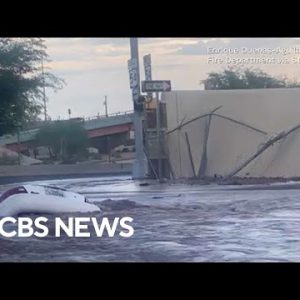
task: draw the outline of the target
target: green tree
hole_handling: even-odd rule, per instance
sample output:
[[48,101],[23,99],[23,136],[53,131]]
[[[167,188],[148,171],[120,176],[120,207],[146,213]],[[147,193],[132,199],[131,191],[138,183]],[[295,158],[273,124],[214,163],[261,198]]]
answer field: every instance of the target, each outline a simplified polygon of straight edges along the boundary
[[218,73],[216,72],[212,72],[208,74],[208,78],[202,81],[204,85],[206,90],[231,89],[249,89],[272,88],[283,88],[300,87],[299,82],[295,81],[290,81],[286,78],[277,78],[270,75],[264,72],[259,69],[252,69],[248,68],[244,69],[231,67],[224,70]]
[[43,108],[43,89],[48,87],[56,90],[63,87],[64,81],[60,79],[48,72],[42,73],[42,61],[49,61],[45,46],[42,39],[36,38],[23,39],[4,38],[0,38],[0,135],[7,133],[14,132],[17,127],[22,127],[27,123],[37,119]]
[[37,134],[36,139],[38,145],[48,146],[49,152],[52,159],[57,160],[65,160],[73,158],[76,159],[80,159],[87,156],[88,138],[87,133],[83,126],[84,125],[80,122],[72,120],[66,120],[68,121],[63,121],[47,122],[42,126]]

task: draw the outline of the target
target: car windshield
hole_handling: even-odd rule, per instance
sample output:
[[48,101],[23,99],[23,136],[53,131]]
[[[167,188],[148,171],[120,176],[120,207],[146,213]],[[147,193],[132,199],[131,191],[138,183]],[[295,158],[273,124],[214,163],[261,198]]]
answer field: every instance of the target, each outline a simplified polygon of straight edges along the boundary
[[26,189],[22,186],[18,186],[20,187],[17,187],[10,189],[3,193],[0,197],[0,203],[2,202],[10,196],[17,194],[23,193],[27,193]]

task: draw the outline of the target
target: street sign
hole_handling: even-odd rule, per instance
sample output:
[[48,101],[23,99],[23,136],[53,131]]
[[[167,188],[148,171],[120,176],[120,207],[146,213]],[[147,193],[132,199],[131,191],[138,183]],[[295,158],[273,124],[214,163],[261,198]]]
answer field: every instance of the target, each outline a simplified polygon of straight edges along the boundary
[[[148,81],[152,81],[152,77],[151,60],[151,54],[148,54],[143,57],[144,64],[145,76],[145,80]],[[153,93],[149,92],[148,91],[147,95],[150,102],[152,99],[152,94]]]
[[151,56],[149,53],[147,56],[146,54],[143,58],[144,64],[145,66],[149,65],[150,67],[151,63]]
[[138,81],[137,70],[135,69],[133,69],[129,71],[130,84],[130,88],[132,89],[136,87],[138,85]]
[[145,79],[148,81],[152,79],[151,65],[147,66],[145,64]]
[[138,63],[137,65],[137,60],[135,59],[132,59],[128,60],[128,67],[129,71],[133,69],[137,69],[138,65],[137,67]]
[[169,80],[154,80],[152,81],[142,81],[142,92],[166,92],[171,91],[171,81]]
[[138,66],[137,59],[132,59],[128,60],[129,77],[130,81],[130,88],[132,89],[132,93],[133,99],[136,104],[138,104],[140,92],[139,91]]
[[138,86],[139,82],[138,81],[138,67],[137,60],[135,59],[132,59],[128,60],[129,77],[130,79],[130,88],[133,89]]

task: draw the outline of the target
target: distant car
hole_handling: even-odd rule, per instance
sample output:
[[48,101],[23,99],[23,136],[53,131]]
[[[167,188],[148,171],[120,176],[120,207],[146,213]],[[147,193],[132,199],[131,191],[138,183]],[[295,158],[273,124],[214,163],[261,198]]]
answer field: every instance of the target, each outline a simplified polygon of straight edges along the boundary
[[112,150],[115,152],[132,152],[136,149],[135,148],[133,145],[131,146],[120,145],[116,147]]
[[80,117],[73,117],[75,118],[70,118],[71,121],[80,122],[84,122],[84,118]]
[[88,147],[90,148],[87,148],[88,153],[91,154],[98,154],[99,152],[99,150],[98,149],[93,147]]

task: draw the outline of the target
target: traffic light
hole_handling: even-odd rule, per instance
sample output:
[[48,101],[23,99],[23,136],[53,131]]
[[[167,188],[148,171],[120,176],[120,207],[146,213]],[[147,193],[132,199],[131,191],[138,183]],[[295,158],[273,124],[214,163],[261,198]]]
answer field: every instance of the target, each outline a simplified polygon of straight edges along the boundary
[[138,103],[134,102],[134,111],[142,112],[144,108],[144,104],[142,103]]
[[137,111],[142,112],[144,108],[144,103],[146,99],[146,97],[142,95],[140,95],[137,100],[137,101],[134,102],[134,110]]

